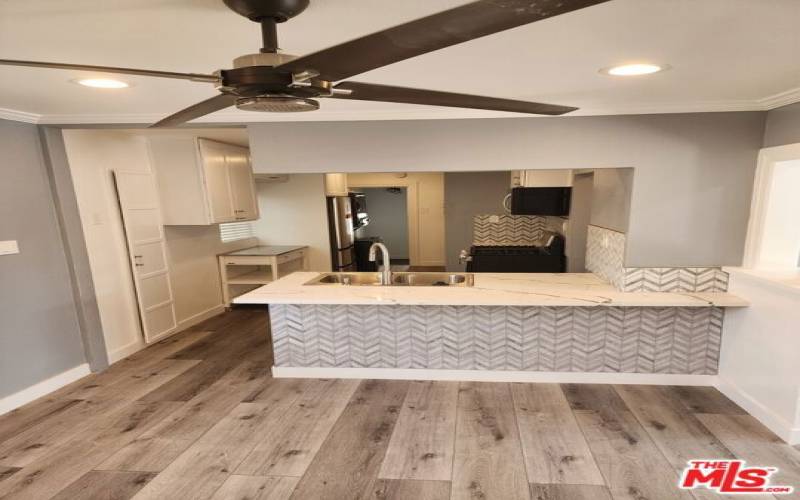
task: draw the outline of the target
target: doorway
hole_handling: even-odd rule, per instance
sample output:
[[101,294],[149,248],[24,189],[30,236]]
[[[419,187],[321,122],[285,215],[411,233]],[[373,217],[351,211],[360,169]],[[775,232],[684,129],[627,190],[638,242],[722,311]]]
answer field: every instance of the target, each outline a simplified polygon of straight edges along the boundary
[[409,245],[408,196],[407,187],[401,186],[394,187],[380,187],[358,188],[359,192],[364,193],[366,200],[369,223],[356,231],[356,241],[382,241],[389,250],[393,270],[401,271],[408,269],[410,256]]

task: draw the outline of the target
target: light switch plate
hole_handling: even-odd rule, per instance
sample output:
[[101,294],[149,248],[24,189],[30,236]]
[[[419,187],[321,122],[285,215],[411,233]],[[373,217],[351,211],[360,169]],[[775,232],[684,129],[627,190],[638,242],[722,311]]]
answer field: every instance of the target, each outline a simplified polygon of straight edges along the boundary
[[500,219],[499,216],[495,215],[491,215],[489,218],[489,222],[492,223],[499,223]]
[[18,244],[16,240],[8,240],[4,241],[0,241],[0,255],[5,255],[18,254],[19,252]]

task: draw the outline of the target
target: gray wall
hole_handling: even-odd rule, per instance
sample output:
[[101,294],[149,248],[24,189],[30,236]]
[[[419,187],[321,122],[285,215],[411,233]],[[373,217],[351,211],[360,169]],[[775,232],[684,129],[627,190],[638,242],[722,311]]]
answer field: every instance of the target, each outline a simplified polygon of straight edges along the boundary
[[509,190],[510,184],[510,172],[506,171],[499,172],[449,172],[444,174],[445,184],[445,232],[446,266],[449,271],[463,270],[464,266],[457,261],[460,250],[464,249],[468,250],[472,243],[472,220],[474,215],[485,214],[503,214],[502,200]]
[[371,223],[364,228],[357,231],[357,238],[365,238],[374,236],[381,237],[389,250],[391,259],[409,259],[409,240],[407,202],[407,189],[403,187],[400,193],[391,193],[385,188],[360,188],[356,190],[366,194],[368,213]]
[[249,125],[250,142],[257,172],[477,171],[528,168],[586,168],[635,167],[632,199],[626,265],[636,267],[741,265],[756,159],[763,142],[765,112],[741,112],[615,116],[360,122],[266,123]]
[[796,143],[800,143],[800,102],[794,104],[771,110],[767,114],[766,124],[764,138],[764,147],[770,147]]
[[45,166],[37,126],[0,120],[0,150],[3,154],[0,169],[0,240],[18,240],[21,254],[0,256],[0,399],[84,363],[85,359],[66,258]]
[[591,224],[622,232],[627,232],[629,223],[630,209],[633,185],[634,169],[630,168],[622,168],[618,169],[598,169],[594,171],[590,220]]

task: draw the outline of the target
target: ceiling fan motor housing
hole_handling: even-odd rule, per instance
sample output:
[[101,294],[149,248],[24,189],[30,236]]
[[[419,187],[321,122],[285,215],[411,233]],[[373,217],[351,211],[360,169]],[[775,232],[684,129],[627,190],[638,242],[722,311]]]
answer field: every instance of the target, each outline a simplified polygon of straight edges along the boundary
[[273,19],[276,23],[281,23],[303,12],[308,6],[310,0],[223,0],[228,7],[239,14],[255,22],[260,22],[265,19]]

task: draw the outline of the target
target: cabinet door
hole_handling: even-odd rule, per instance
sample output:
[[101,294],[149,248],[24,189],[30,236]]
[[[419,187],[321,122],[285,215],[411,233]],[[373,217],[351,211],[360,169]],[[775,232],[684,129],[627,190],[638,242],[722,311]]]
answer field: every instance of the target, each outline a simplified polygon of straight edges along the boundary
[[258,218],[258,208],[255,194],[253,177],[247,150],[238,148],[232,148],[226,156],[228,168],[230,187],[233,203],[235,220],[252,220]]
[[204,178],[210,218],[210,223],[229,222],[235,220],[233,201],[230,187],[229,170],[226,160],[226,154],[227,146],[213,141],[199,140],[202,162],[201,167],[204,171]]
[[326,196],[348,196],[347,174],[341,173],[330,173],[325,175],[325,186]]

